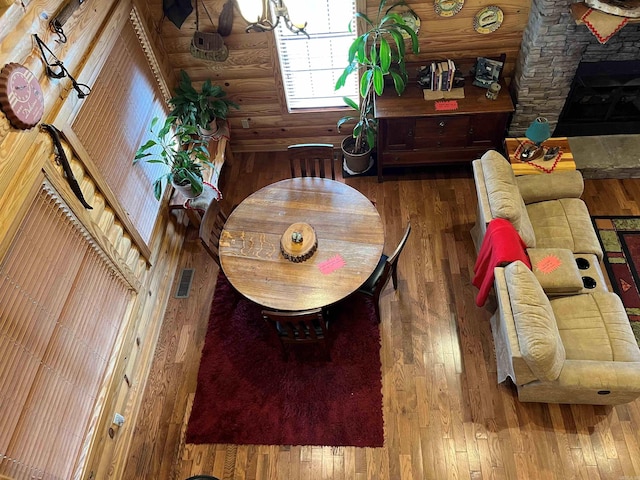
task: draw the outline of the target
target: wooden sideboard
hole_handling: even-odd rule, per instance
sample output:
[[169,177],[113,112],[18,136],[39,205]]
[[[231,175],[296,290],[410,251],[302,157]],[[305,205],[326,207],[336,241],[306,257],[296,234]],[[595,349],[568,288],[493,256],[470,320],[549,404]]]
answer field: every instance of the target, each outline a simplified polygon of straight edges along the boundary
[[379,122],[377,145],[377,172],[379,181],[383,181],[383,172],[385,168],[450,164],[469,162],[477,158],[489,149],[502,150],[507,125],[514,108],[504,80],[500,81],[502,88],[497,100],[486,99],[486,89],[473,86],[470,78],[466,78],[465,98],[457,99],[458,109],[448,111],[436,111],[436,100],[424,100],[422,90],[416,82],[410,82],[402,96],[398,96],[393,87],[386,87],[383,96],[375,98],[374,113]]

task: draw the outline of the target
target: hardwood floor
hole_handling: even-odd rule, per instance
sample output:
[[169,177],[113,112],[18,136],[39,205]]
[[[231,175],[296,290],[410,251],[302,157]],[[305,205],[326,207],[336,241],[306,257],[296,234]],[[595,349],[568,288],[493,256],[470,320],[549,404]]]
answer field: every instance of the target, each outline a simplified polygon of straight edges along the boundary
[[[385,225],[388,252],[396,245],[409,218],[414,229],[399,262],[399,287],[396,293],[389,285],[381,297],[381,321],[385,441],[384,449],[293,446],[184,445],[183,439],[193,395],[217,268],[196,240],[186,241],[180,265],[197,269],[189,299],[170,301],[125,472],[124,479],[183,479],[196,474],[210,474],[222,479],[438,479],[608,479],[640,479],[640,401],[614,407],[519,403],[512,384],[497,384],[493,342],[488,321],[496,304],[492,298],[483,309],[473,303],[477,291],[471,284],[475,255],[469,231],[475,219],[475,191],[470,169],[391,175],[380,185],[374,176],[345,180],[375,201]],[[284,154],[262,154],[236,154],[234,163],[225,167],[223,182],[226,205],[238,204],[250,192],[289,175]],[[586,180],[585,199],[593,215],[640,214],[640,180]]]

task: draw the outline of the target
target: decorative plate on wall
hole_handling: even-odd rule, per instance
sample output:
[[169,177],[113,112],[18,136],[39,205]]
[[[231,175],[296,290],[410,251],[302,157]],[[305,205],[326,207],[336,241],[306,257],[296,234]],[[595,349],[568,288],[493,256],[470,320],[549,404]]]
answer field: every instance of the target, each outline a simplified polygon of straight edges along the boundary
[[[401,13],[400,14],[402,18],[408,27],[412,29],[417,35],[421,24],[420,18],[412,10],[408,10]],[[404,38],[409,38],[409,34],[404,31],[400,32]]]
[[462,8],[464,4],[464,0],[434,0],[434,8],[437,15],[444,17],[450,17],[458,13]]
[[485,34],[492,33],[500,27],[503,21],[504,15],[502,10],[497,6],[491,5],[493,6],[486,6],[476,13],[473,22],[474,28],[478,33]]

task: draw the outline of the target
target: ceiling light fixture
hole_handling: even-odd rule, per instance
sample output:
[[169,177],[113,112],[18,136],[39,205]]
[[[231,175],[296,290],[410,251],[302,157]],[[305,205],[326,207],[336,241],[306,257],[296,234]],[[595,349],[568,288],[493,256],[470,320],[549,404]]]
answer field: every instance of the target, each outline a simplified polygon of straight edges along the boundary
[[[307,23],[293,22],[290,18],[288,10],[283,0],[236,0],[239,9],[242,16],[249,24],[245,30],[246,32],[255,31],[262,32],[274,30],[279,24],[282,19],[285,25],[292,33],[299,34],[301,33],[309,37],[308,33],[305,30]],[[275,16],[275,22],[272,20]]]

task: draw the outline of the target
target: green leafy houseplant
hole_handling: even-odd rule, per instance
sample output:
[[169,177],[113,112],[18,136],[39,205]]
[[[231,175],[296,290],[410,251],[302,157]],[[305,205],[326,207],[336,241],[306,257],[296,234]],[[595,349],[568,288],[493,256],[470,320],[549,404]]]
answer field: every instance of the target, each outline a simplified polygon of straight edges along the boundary
[[226,93],[219,85],[215,85],[208,79],[203,83],[201,91],[197,91],[192,84],[191,79],[185,70],[181,70],[180,75],[180,82],[174,91],[174,95],[169,102],[173,108],[169,116],[176,117],[179,123],[186,125],[197,127],[207,130],[212,122],[216,119],[226,120],[230,107],[239,109],[239,105],[225,97]]
[[365,13],[356,12],[355,18],[363,20],[365,31],[354,39],[349,49],[348,56],[349,63],[335,84],[336,91],[344,85],[347,78],[354,72],[361,72],[359,90],[361,99],[359,107],[351,98],[342,97],[346,104],[355,110],[354,114],[344,116],[337,123],[338,131],[345,122],[356,120],[352,135],[355,140],[352,153],[363,153],[374,146],[377,123],[373,115],[374,95],[383,95],[386,75],[391,77],[398,95],[402,94],[408,81],[405,60],[406,50],[404,33],[410,39],[412,52],[418,55],[419,45],[417,35],[401,15],[393,10],[404,5],[410,14],[417,18],[416,14],[402,1],[395,2],[385,9],[386,0],[380,0],[375,20],[370,19]]
[[169,116],[161,127],[156,130],[159,118],[155,117],[151,123],[150,130],[152,137],[137,150],[133,164],[143,160],[149,163],[163,164],[167,166],[169,170],[156,179],[153,184],[155,198],[159,200],[161,196],[163,180],[168,179],[176,186],[190,186],[193,197],[203,192],[203,182],[202,169],[205,165],[213,167],[209,160],[209,154],[206,142],[197,136],[197,128],[191,125],[176,123],[176,117]]

